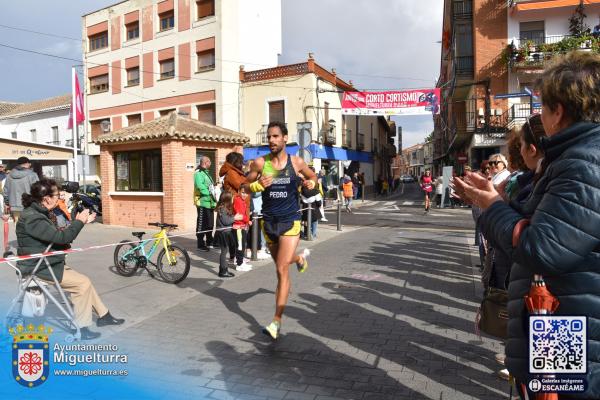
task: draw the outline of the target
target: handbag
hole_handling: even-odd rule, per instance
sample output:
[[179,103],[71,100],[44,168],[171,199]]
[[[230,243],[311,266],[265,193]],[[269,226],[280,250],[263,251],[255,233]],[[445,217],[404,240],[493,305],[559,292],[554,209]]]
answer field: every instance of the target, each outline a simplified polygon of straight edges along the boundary
[[31,281],[25,291],[23,299],[22,310],[22,315],[29,318],[36,317],[40,317],[44,315],[45,310],[47,303],[47,299],[45,295],[40,288],[35,282]]
[[489,287],[485,294],[480,306],[477,319],[477,325],[479,330],[496,337],[506,339],[508,335],[507,334],[508,313],[507,310],[508,294],[506,290],[500,289],[493,287]]

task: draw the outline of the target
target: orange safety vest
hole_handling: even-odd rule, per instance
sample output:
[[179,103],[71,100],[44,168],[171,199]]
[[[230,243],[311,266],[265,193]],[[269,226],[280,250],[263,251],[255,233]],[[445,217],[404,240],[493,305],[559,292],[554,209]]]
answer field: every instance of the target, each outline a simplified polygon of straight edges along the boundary
[[343,186],[343,193],[344,197],[353,197],[353,185],[351,181],[347,182],[349,183],[344,183]]

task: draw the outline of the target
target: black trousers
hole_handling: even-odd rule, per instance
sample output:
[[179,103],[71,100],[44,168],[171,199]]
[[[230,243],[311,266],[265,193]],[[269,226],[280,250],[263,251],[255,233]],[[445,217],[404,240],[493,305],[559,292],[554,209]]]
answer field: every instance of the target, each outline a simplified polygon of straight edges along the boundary
[[205,231],[210,231],[203,233],[197,233],[197,247],[200,248],[212,245],[213,239],[212,233],[213,225],[213,216],[214,210],[209,208],[201,207],[197,207],[197,217],[196,232]]

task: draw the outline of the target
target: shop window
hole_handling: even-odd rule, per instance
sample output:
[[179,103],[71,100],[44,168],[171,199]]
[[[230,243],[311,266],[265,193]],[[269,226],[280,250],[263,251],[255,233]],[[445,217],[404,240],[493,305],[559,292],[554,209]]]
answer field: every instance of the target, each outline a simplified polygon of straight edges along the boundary
[[215,69],[215,49],[209,49],[209,50],[198,52],[197,55],[198,62],[197,63],[197,72],[201,72]]
[[198,19],[200,19],[215,15],[215,0],[198,0],[197,2],[196,0]]
[[171,10],[166,12],[159,15],[160,25],[160,32],[165,31],[174,28],[174,12],[175,11]]
[[197,106],[198,114],[198,120],[209,124],[216,125],[216,108],[214,103],[206,104]]
[[135,86],[139,85],[139,67],[132,67],[134,68],[127,69],[127,86]]
[[126,37],[128,41],[134,39],[139,38],[139,21],[136,21],[126,25]]
[[139,191],[162,192],[162,174],[161,170],[162,164],[161,149],[154,149],[152,150],[121,152],[115,153],[116,191]]
[[170,79],[174,77],[175,75],[175,68],[174,59],[166,59],[168,60],[161,61],[160,64],[160,79]]
[[108,31],[105,31],[89,37],[89,50],[90,52],[102,49],[108,47]]
[[93,94],[98,93],[107,92],[109,88],[108,79],[108,74],[104,74],[106,75],[95,76],[90,78],[90,93]]
[[285,122],[285,103],[282,99],[281,101],[274,101],[268,103],[269,109],[269,122]]

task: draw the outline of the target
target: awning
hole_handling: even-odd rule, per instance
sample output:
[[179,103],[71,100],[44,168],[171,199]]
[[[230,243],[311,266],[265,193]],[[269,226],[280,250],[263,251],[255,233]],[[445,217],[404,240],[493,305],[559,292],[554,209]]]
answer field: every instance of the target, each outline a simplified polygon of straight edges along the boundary
[[[538,1],[518,3],[513,7],[513,11],[522,11],[539,10],[552,8],[565,7],[574,7],[580,4],[580,0],[548,0],[544,1]],[[600,4],[600,0],[583,0],[583,5]]]
[[[368,163],[373,163],[373,158],[371,153],[336,147],[313,144],[310,144],[308,148],[314,158],[342,161],[356,161]],[[256,147],[250,147],[244,148],[244,160],[252,160],[258,157],[268,154],[270,150],[268,146],[260,146]],[[299,146],[297,145],[291,145],[286,147],[287,152],[294,155],[298,152]]]
[[42,160],[69,160],[73,158],[73,149],[68,147],[49,145],[13,139],[0,138],[0,160],[15,160],[23,156],[27,157],[33,161]]

